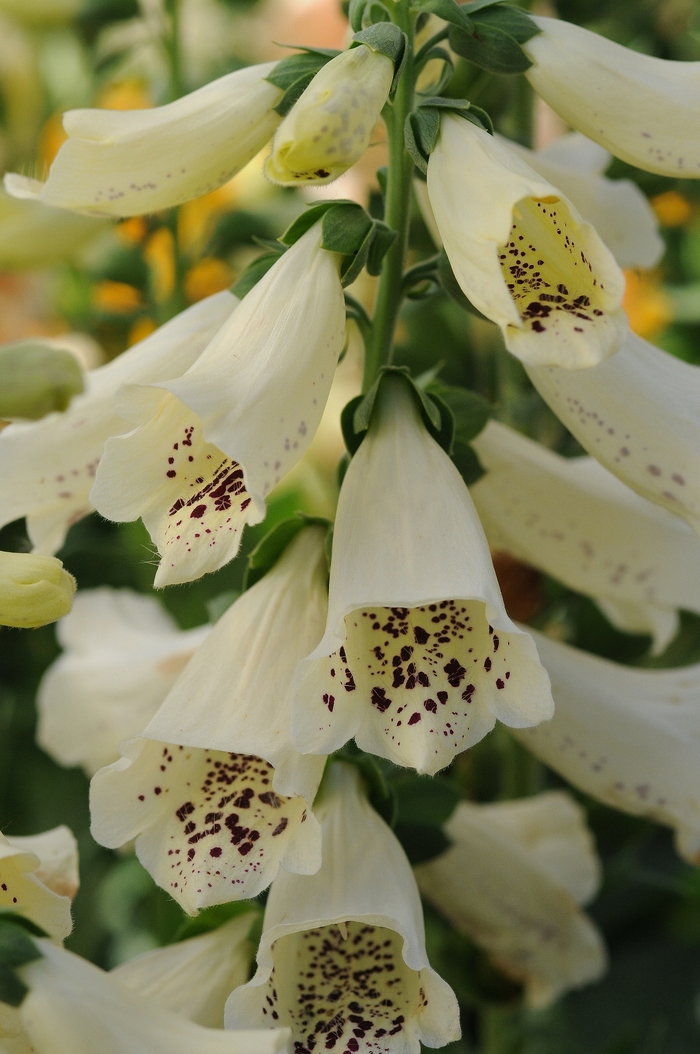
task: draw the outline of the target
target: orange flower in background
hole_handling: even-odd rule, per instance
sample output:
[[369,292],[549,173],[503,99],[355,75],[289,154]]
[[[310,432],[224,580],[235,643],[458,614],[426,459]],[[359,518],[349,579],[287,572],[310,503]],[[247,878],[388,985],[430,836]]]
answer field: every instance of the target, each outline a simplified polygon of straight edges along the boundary
[[119,240],[129,245],[139,244],[144,238],[147,232],[148,228],[146,221],[143,217],[132,217],[116,225],[114,232]]
[[46,174],[61,146],[68,139],[62,125],[63,111],[56,111],[48,118],[41,131],[38,142],[37,155],[38,171]]
[[129,314],[139,309],[142,304],[141,294],[137,288],[125,283],[105,280],[95,284],[92,293],[92,302],[95,309],[108,314]]
[[97,98],[95,104],[99,108],[117,110],[132,110],[149,108],[153,106],[153,101],[144,82],[139,79],[134,78],[108,84],[102,89]]
[[626,285],[623,301],[623,308],[627,314],[632,331],[645,339],[652,340],[664,330],[673,319],[673,308],[671,300],[661,287],[655,272],[624,270]]
[[196,302],[225,289],[231,285],[234,279],[234,274],[226,262],[217,258],[207,257],[197,262],[186,274],[184,280],[184,290],[187,300],[192,303]]
[[172,295],[175,285],[176,266],[175,261],[175,242],[171,231],[166,227],[160,227],[149,238],[145,245],[143,254],[151,272],[151,283],[154,299],[160,303],[166,300]]
[[135,321],[130,329],[127,341],[127,346],[130,347],[142,341],[157,329],[156,324],[150,316],[142,316]]
[[181,252],[195,254],[213,232],[216,221],[221,214],[235,207],[238,203],[238,192],[235,178],[207,195],[186,202],[180,207],[178,215],[178,241]]
[[684,196],[673,189],[655,196],[651,200],[651,204],[660,224],[665,227],[675,227],[684,226],[688,221],[692,213],[692,205]]

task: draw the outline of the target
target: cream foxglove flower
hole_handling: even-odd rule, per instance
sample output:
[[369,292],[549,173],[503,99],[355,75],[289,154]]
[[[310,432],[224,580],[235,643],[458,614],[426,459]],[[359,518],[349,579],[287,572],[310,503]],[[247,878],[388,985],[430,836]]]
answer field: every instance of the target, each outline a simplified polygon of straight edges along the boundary
[[258,970],[250,982],[231,993],[225,1009],[226,1028],[291,1027],[295,1050],[333,1049],[361,1054],[380,1051],[395,1054],[418,1054],[419,1042],[430,1047],[441,1047],[460,1037],[458,1004],[451,989],[430,967],[425,949],[422,910],[414,877],[398,840],[365,799],[356,768],[337,762],[329,770],[316,811],[323,826],[324,855],[321,869],[312,877],[281,874],[270,889],[257,958]]
[[366,438],[352,459],[341,490],[335,528],[326,632],[319,646],[298,666],[291,740],[301,750],[329,754],[354,736],[361,749],[431,774],[449,764],[456,754],[477,742],[500,720],[513,727],[533,724],[551,717],[552,705],[548,682],[531,638],[515,627],[505,612],[483,531],[463,480],[449,458],[424,428],[410,390],[402,379],[385,378]]
[[424,897],[444,915],[457,930],[472,938],[505,974],[524,984],[526,1004],[537,1009],[551,1005],[562,993],[599,979],[606,970],[606,952],[600,932],[579,907],[592,899],[600,884],[600,866],[583,811],[566,792],[555,791],[516,801],[487,804],[460,803],[444,829],[452,844],[446,852],[414,869]]
[[571,588],[595,599],[617,627],[634,632],[651,633],[655,639],[655,651],[660,653],[679,628],[678,608],[700,613],[700,541],[685,522],[630,490],[593,458],[565,458],[493,420],[472,442],[487,473],[470,490],[492,549],[501,550],[559,579]]
[[567,123],[632,165],[664,175],[700,179],[700,147],[697,134],[698,104],[700,97],[700,63],[664,60],[634,51],[578,26],[552,18],[530,16],[541,31],[521,46],[533,65],[525,73],[533,88]]
[[37,702],[39,713],[37,743],[52,757],[64,766],[82,765],[89,776],[119,758],[119,745],[124,739],[140,734],[197,648],[211,631],[208,625],[182,632],[156,599],[126,590],[103,588],[78,592],[71,612],[57,626],[57,637],[65,652],[47,670],[39,686]]
[[43,956],[21,967],[17,971],[30,990],[17,1012],[27,1045],[25,1049],[35,1054],[120,1054],[259,1054],[275,1054],[286,1049],[289,1033],[286,1029],[233,1032],[206,1028],[157,1007],[136,993],[129,991],[114,978],[80,957],[41,938],[35,942]]
[[56,621],[70,611],[76,586],[75,579],[63,567],[62,562],[54,557],[35,554],[1,551],[0,556],[0,625],[22,628],[36,628]]
[[62,545],[68,528],[93,510],[88,497],[106,438],[130,429],[128,422],[121,418],[114,406],[114,395],[123,382],[149,383],[182,373],[190,366],[238,303],[229,292],[221,292],[194,305],[111,362],[85,374],[86,392],[75,397],[66,412],[51,414],[39,421],[12,424],[0,431],[0,527],[26,515],[28,533],[36,552],[48,554],[56,552]]
[[700,369],[668,354],[630,332],[622,349],[610,359],[591,370],[575,372],[553,368],[527,368],[528,375],[541,396],[585,449],[621,480],[638,493],[688,521],[696,532],[700,534]]
[[658,263],[666,247],[659,233],[655,214],[648,200],[636,184],[627,179],[609,179],[603,175],[611,159],[610,154],[582,134],[574,132],[561,137],[544,149],[534,151],[509,140],[502,141],[541,176],[564,193],[586,221],[592,225],[612,253],[621,268],[652,268]]
[[0,187],[0,268],[11,270],[47,267],[73,258],[94,239],[109,229],[109,224],[96,218],[78,215],[59,208],[52,208],[36,201],[16,199]]
[[700,664],[669,670],[642,670],[619,665],[552,640],[533,631],[541,658],[550,675],[555,703],[554,718],[537,729],[516,731],[515,736],[535,755],[577,787],[611,807],[667,825],[675,829],[677,850],[689,861],[700,864],[700,776],[697,759],[700,736]]
[[274,109],[284,93],[265,79],[274,68],[275,62],[234,71],[163,107],[130,111],[82,109],[65,112],[62,122],[68,138],[58,152],[45,183],[12,174],[4,186],[14,196],[99,216],[132,216],[158,211],[206,194],[227,182],[260,151],[270,138],[280,119]]
[[256,912],[246,911],[214,930],[189,939],[149,951],[113,969],[109,975],[158,1007],[209,1028],[223,1028],[225,1000],[234,989],[247,982],[255,948],[248,938],[251,927],[258,916]]
[[77,861],[77,848],[74,837],[68,828],[62,826],[35,836],[7,838],[0,833],[0,908],[28,917],[49,934],[52,939],[60,941],[66,938],[72,930],[71,900],[78,888]]
[[345,301],[339,277],[340,255],[321,249],[321,223],[317,223],[291,247],[247,295],[229,321],[224,324],[192,367],[180,378],[148,387],[132,387],[123,393],[119,409],[138,425],[130,434],[107,442],[90,497],[100,513],[117,522],[142,518],[162,557],[155,579],[156,587],[190,581],[224,565],[237,554],[243,525],[259,523],[265,516],[265,497],[307,450],[321,419],[345,335]]
[[[442,119],[440,135],[428,162],[427,189],[437,226],[457,281],[474,306],[501,328],[508,350],[525,363],[577,369],[595,366],[621,346],[628,326],[621,305],[625,281],[610,251],[563,193],[536,172],[502,142],[465,119],[447,114]],[[464,181],[465,171],[470,175],[468,189]]]
[[320,828],[310,808],[323,773],[325,758],[297,754],[289,742],[289,721],[293,675],[296,664],[321,636],[326,607],[326,568],[321,528],[303,529],[272,570],[227,610],[190,662],[141,738],[125,744],[125,757],[95,775],[91,789],[92,833],[99,843],[115,848],[136,837],[136,854],[155,879],[190,913],[212,904],[255,896],[269,885],[279,868],[311,874],[320,866]]
[[321,68],[282,122],[274,136],[271,155],[265,163],[265,173],[272,182],[285,186],[328,183],[336,179],[361,158],[368,146],[373,129],[387,100],[394,76],[394,63],[388,56],[363,43],[338,55]]

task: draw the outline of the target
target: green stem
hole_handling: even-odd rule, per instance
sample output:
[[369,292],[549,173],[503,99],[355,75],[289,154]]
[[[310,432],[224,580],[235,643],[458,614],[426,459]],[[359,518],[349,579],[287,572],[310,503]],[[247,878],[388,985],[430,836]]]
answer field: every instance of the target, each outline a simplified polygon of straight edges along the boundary
[[180,98],[186,91],[183,78],[181,40],[180,0],[166,0],[165,9],[170,21],[170,25],[166,31],[163,43],[167,55],[170,80],[169,91],[170,101]]
[[408,0],[399,0],[396,6],[396,22],[407,35],[407,57],[392,106],[385,111],[388,130],[389,156],[387,179],[385,221],[398,234],[385,258],[379,280],[374,310],[372,339],[366,350],[363,384],[363,391],[367,391],[373,383],[381,365],[391,363],[395,327],[401,303],[402,281],[407,248],[410,217],[413,163],[404,146],[404,123],[413,106],[414,84],[413,43],[413,17],[410,12]]

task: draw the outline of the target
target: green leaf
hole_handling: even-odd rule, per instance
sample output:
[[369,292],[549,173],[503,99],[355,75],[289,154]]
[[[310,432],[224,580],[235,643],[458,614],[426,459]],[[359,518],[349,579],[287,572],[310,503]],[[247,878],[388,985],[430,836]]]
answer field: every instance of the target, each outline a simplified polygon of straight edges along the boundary
[[380,21],[354,34],[353,41],[356,45],[363,44],[375,51],[384,54],[394,63],[395,67],[400,65],[406,46],[406,37],[399,27],[389,21]]
[[0,1001],[14,1007],[19,1007],[26,996],[29,990],[27,986],[10,966],[0,960]]
[[484,398],[477,393],[463,387],[446,385],[438,381],[433,381],[426,384],[426,389],[433,398],[437,397],[448,406],[453,416],[455,428],[454,439],[463,443],[467,443],[481,432],[492,415],[494,409]]
[[301,76],[287,89],[279,102],[274,108],[275,112],[281,117],[285,117],[290,111],[314,78],[317,71],[310,71]]
[[12,913],[3,911],[0,915],[0,1001],[15,1007],[20,1006],[29,989],[16,973],[14,968],[42,957],[42,953],[28,934],[35,930],[42,931],[28,920]]
[[438,268],[438,277],[442,288],[460,307],[479,318],[485,319],[485,316],[475,308],[471,302],[466,296],[459,285],[453,272],[448,258],[443,249],[439,255]]
[[419,10],[429,12],[449,23],[462,29],[467,32],[472,32],[473,24],[469,16],[465,11],[465,7],[456,3],[456,0],[419,0],[413,6]]
[[315,75],[329,60],[339,54],[338,50],[322,49],[308,49],[301,53],[291,55],[277,63],[274,68],[266,79],[270,83],[286,92],[302,77],[310,75],[309,79]]
[[390,12],[380,0],[351,0],[348,11],[348,19],[354,32],[358,32],[378,22],[391,22]]
[[353,284],[360,274],[368,259],[370,247],[374,238],[374,226],[370,225],[366,235],[355,254],[347,259],[341,268],[341,284],[345,288]]
[[385,366],[380,369],[379,375],[368,392],[355,398],[348,403],[341,414],[341,427],[348,451],[353,456],[369,427],[377,396],[385,377],[389,375],[401,377],[410,387],[414,397],[418,403],[425,426],[436,441],[449,453],[451,448],[454,431],[454,422],[450,409],[438,398],[434,398],[419,387],[410,374],[407,366]]
[[250,291],[280,258],[284,250],[280,252],[271,252],[263,254],[251,262],[245,269],[231,288],[231,293],[240,299],[244,298]]
[[445,779],[403,772],[392,781],[392,786],[396,795],[398,812],[397,823],[411,823],[440,826],[449,819],[461,798],[459,790]]
[[372,220],[361,206],[355,203],[332,204],[332,207],[325,212],[322,219],[322,240],[321,244],[324,249],[346,255],[353,255],[357,252],[372,229]]
[[474,19],[475,26],[480,27],[487,25],[496,28],[512,37],[517,43],[523,44],[542,31],[524,10],[505,4],[491,5],[491,6]]
[[474,28],[471,34],[455,27],[451,28],[449,38],[453,50],[476,65],[491,72],[510,74],[525,72],[532,64],[520,46],[539,32],[539,28],[525,12],[505,4],[483,6],[473,18]]
[[[356,432],[354,423],[356,411],[365,398],[365,395],[358,395],[348,402],[342,411],[340,419],[341,429],[347,450],[351,456],[356,452],[364,437],[364,430]],[[343,467],[343,478],[347,468],[342,459],[339,468]]]
[[414,113],[410,113],[406,118],[404,125],[404,144],[407,152],[414,162],[415,165],[423,177],[427,176],[427,160],[420,146],[420,139],[413,122]]
[[[439,423],[428,428],[433,436],[446,453],[451,454],[455,435],[455,418],[450,406],[437,395],[431,391],[428,397],[433,413],[436,408],[439,414]],[[416,387],[416,391],[426,394],[423,389]]]
[[398,233],[381,220],[374,220],[374,235],[370,245],[366,264],[366,268],[369,274],[375,276],[380,274],[384,257],[395,240]]
[[356,766],[359,770],[366,784],[368,798],[373,807],[391,828],[395,824],[397,813],[397,804],[392,784],[386,779],[382,770],[382,762],[373,756],[360,750],[353,741],[349,741],[336,755],[340,759]]
[[245,591],[250,588],[258,582],[272,568],[295,537],[305,526],[316,525],[329,529],[331,525],[329,521],[322,518],[309,516],[302,512],[296,512],[293,516],[278,523],[266,534],[248,556],[247,566],[244,574],[243,587]]
[[184,919],[174,934],[170,943],[177,943],[218,929],[231,919],[249,913],[251,930],[262,913],[258,904],[254,901],[236,901],[227,903],[216,905],[201,911],[197,916]]
[[0,908],[0,924],[9,922],[34,936],[41,937],[46,937],[49,935],[45,931],[32,920],[9,909]]
[[470,486],[477,482],[484,474],[484,470],[475,451],[469,444],[459,440],[455,440],[451,456],[454,463],[463,478],[466,485]]
[[398,822],[395,826],[394,830],[411,864],[415,865],[433,859],[441,854],[450,847],[451,843],[441,828],[425,824]]
[[319,202],[311,205],[295,219],[278,240],[285,246],[291,246],[309,230],[314,224],[320,220],[326,212],[340,205],[351,205],[356,208],[362,208],[357,203],[348,199],[337,199]]
[[[430,91],[438,96],[444,90],[445,90],[451,79],[454,72],[454,64],[448,51],[442,48],[436,46],[429,49],[423,56],[420,66],[421,70],[429,62],[435,60],[443,62],[443,68],[437,83],[430,85]],[[418,95],[424,94],[421,90]]]

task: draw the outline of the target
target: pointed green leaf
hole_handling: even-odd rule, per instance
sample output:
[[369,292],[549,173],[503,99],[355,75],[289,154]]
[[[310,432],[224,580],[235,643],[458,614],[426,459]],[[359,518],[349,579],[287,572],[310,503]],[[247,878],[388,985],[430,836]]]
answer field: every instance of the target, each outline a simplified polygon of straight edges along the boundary
[[301,78],[308,75],[312,77],[332,58],[339,54],[338,50],[322,49],[308,49],[300,53],[291,55],[278,62],[266,79],[270,83],[286,92]]
[[315,524],[327,529],[331,526],[329,521],[322,518],[309,516],[302,512],[297,512],[293,516],[278,523],[270,530],[252,551],[249,555],[243,583],[244,590],[251,588],[258,581],[274,566],[286,549],[296,536],[304,527]]
[[258,257],[248,265],[231,288],[231,293],[240,299],[244,298],[250,291],[280,258],[282,252],[268,252]]
[[379,275],[384,257],[396,238],[397,232],[382,221],[374,220],[374,234],[369,248],[369,252],[366,264],[366,268],[369,274],[374,276]]

